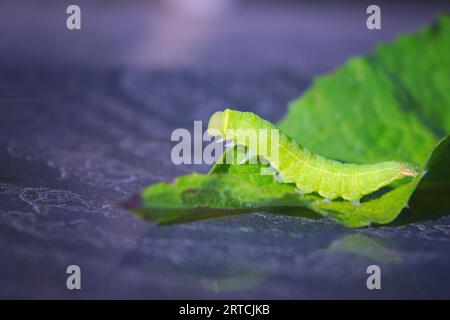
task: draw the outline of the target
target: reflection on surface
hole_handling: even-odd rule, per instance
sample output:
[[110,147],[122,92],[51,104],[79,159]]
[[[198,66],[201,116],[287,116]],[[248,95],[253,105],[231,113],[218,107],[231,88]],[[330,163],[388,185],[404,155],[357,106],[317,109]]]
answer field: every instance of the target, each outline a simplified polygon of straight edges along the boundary
[[344,254],[350,254],[368,258],[376,262],[387,263],[401,262],[401,257],[400,253],[386,247],[383,243],[384,241],[380,239],[376,239],[365,235],[356,233],[347,235],[333,242],[328,248],[331,252],[336,252]]
[[[120,268],[131,268],[151,274],[158,273],[156,277],[161,279],[169,287],[182,284],[192,290],[203,292],[209,297],[225,297],[229,294],[238,293],[244,297],[255,293],[268,286],[275,286],[273,295],[278,295],[280,290],[278,276],[287,273],[286,268],[299,271],[298,267],[304,260],[315,259],[315,254],[328,246],[331,241],[323,239],[319,241],[301,241],[307,228],[307,219],[298,224],[292,218],[280,216],[276,219],[280,222],[286,219],[293,222],[289,225],[274,223],[273,215],[255,214],[252,218],[253,222],[249,223],[248,216],[235,216],[183,225],[169,225],[153,228],[143,236],[123,258],[120,263]],[[202,229],[210,235],[204,238],[198,228]],[[217,233],[221,228],[227,228],[227,233]],[[281,236],[280,232],[287,232],[288,237]],[[177,252],[169,252],[176,245]],[[180,297],[186,297],[184,292],[180,292]],[[287,296],[291,289],[285,289]],[[176,297],[177,293],[172,292]]]
[[[385,269],[391,264],[402,263],[401,253],[389,247],[389,242],[379,237],[373,237],[358,233],[335,233],[325,241],[310,241],[304,238],[305,225],[298,225],[288,232],[289,236],[280,243],[275,240],[278,232],[286,232],[273,227],[268,231],[249,230],[247,226],[238,227],[241,217],[230,217],[222,220],[238,219],[234,221],[228,221],[236,230],[231,232],[228,237],[221,236],[217,239],[209,239],[204,242],[196,238],[197,244],[183,237],[183,233],[174,236],[170,226],[154,229],[138,240],[133,249],[124,256],[120,264],[121,268],[132,267],[149,273],[158,272],[160,280],[167,283],[180,285],[197,290],[203,290],[219,296],[240,292],[244,295],[269,287],[277,287],[277,283],[288,274],[298,274],[292,279],[300,288],[305,286],[297,281],[307,279],[314,282],[328,282],[330,278],[361,264],[361,273],[356,279],[364,280],[366,266],[374,262],[381,264]],[[170,247],[168,243],[177,244],[184,249],[184,254],[177,253],[172,256],[169,251],[162,255],[160,251]],[[166,240],[153,243],[155,230],[165,230],[157,234]],[[267,237],[266,243],[259,243],[258,239],[263,232]],[[354,275],[349,275],[349,282],[355,281]],[[273,245],[284,246],[273,251]],[[228,254],[216,254],[217,249]],[[287,292],[296,290],[288,286]],[[329,266],[331,260],[336,265]],[[299,232],[293,235],[289,232]]]
[[203,278],[200,280],[205,289],[212,291],[216,293],[221,292],[232,292],[249,289],[259,284],[265,280],[268,276],[270,275],[262,272],[249,272],[247,273],[243,273],[227,277],[207,278]]
[[[196,297],[219,298],[235,297],[242,298],[250,297],[275,298],[291,297],[302,298],[332,297],[339,291],[342,298],[356,296],[369,298],[374,297],[396,297],[399,292],[409,297],[426,297],[436,296],[436,290],[444,290],[442,281],[444,274],[438,266],[436,275],[430,275],[426,265],[437,258],[433,252],[425,253],[423,248],[415,248],[406,241],[377,235],[349,231],[343,228],[339,230],[329,228],[325,225],[321,226],[323,232],[321,239],[314,236],[307,219],[298,225],[293,218],[279,216],[258,214],[250,224],[249,216],[228,217],[214,221],[193,223],[192,227],[168,226],[162,228],[156,227],[142,237],[120,262],[119,268],[137,270],[158,279],[167,288],[157,293],[179,298],[191,297],[189,291]],[[366,268],[372,264],[378,264],[382,271],[382,290],[377,293],[366,289]],[[228,235],[221,234],[214,238],[214,232],[227,225]],[[200,235],[207,230],[210,236],[205,239]],[[170,251],[177,246],[177,253]],[[184,288],[180,292],[175,288]]]

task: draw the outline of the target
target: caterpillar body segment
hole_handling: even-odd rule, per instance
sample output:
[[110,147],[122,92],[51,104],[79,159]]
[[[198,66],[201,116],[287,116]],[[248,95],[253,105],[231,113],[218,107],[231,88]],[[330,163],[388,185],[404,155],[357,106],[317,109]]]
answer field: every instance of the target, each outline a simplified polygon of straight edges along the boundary
[[[332,200],[339,198],[359,203],[360,198],[390,184],[394,181],[408,176],[415,177],[417,172],[414,166],[408,163],[392,161],[383,162],[372,164],[361,164],[343,163],[316,155],[293,140],[271,123],[250,112],[243,112],[227,109],[222,112],[217,112],[211,117],[208,127],[208,132],[212,135],[218,135],[227,140],[231,140],[248,148],[249,152],[263,157],[276,169],[282,182],[287,183],[294,183],[300,192],[305,193],[315,192],[324,198]],[[275,129],[278,133],[278,139],[273,139],[268,132]],[[263,140],[257,132],[266,132]],[[277,148],[276,158],[272,152],[273,148]],[[259,140],[256,144],[254,136]],[[265,148],[261,144],[266,144]]]

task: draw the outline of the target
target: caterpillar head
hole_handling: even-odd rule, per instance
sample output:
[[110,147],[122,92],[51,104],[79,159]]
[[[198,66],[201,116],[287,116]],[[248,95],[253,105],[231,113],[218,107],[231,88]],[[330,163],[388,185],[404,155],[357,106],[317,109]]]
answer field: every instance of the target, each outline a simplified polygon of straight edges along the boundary
[[225,135],[225,130],[227,126],[228,120],[228,108],[227,110],[214,113],[211,117],[209,121],[207,132],[211,135],[214,136],[220,136],[224,137]]

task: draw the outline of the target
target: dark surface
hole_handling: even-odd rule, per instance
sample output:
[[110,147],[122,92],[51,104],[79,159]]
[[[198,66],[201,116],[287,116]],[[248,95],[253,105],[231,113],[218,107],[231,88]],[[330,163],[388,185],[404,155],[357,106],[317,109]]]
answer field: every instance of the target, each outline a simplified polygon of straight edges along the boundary
[[[208,167],[174,166],[170,160],[172,130],[179,127],[192,128],[194,119],[206,121],[213,112],[230,105],[254,111],[274,121],[282,118],[289,100],[299,95],[310,84],[313,75],[336,66],[351,55],[368,51],[379,41],[391,39],[400,32],[411,31],[432,20],[445,5],[415,5],[407,11],[399,4],[386,6],[382,32],[369,32],[364,25],[364,5],[308,5],[271,7],[265,4],[231,9],[223,16],[206,19],[188,17],[174,18],[172,11],[157,6],[153,8],[138,2],[124,6],[82,5],[85,24],[78,34],[64,29],[65,5],[52,1],[43,6],[6,2],[1,4],[0,25],[5,40],[0,43],[0,297],[5,298],[411,298],[450,298],[450,217],[395,227],[349,230],[328,219],[310,219],[260,213],[161,227],[151,225],[114,206],[149,184],[196,170],[205,172]],[[369,291],[366,287],[366,267],[377,263],[382,269],[382,291]],[[66,290],[66,266],[76,264],[82,268],[82,291]],[[31,13],[44,19],[27,19]],[[207,36],[198,30],[210,30]],[[191,38],[185,39],[191,29]]]

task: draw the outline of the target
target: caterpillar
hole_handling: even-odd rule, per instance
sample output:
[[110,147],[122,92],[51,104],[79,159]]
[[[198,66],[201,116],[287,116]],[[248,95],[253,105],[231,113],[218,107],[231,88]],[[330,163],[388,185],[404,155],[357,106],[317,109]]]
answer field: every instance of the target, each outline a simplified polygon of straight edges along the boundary
[[[325,158],[310,151],[299,144],[271,123],[250,112],[243,112],[227,109],[213,114],[208,125],[208,134],[215,136],[219,136],[225,140],[230,140],[238,145],[242,145],[248,148],[250,152],[264,158],[275,169],[280,180],[284,183],[294,183],[298,191],[303,194],[316,193],[323,197],[325,202],[340,198],[351,202],[356,206],[360,204],[360,199],[364,196],[370,194],[395,181],[407,177],[415,177],[418,173],[414,165],[404,162],[389,161],[372,164],[363,164],[345,163]],[[270,137],[266,136],[270,148],[261,148],[259,144],[250,143],[249,139],[239,133],[249,129],[256,130],[277,130],[279,134],[278,141],[272,141]],[[271,151],[273,146],[278,148],[278,155],[275,159]]]

